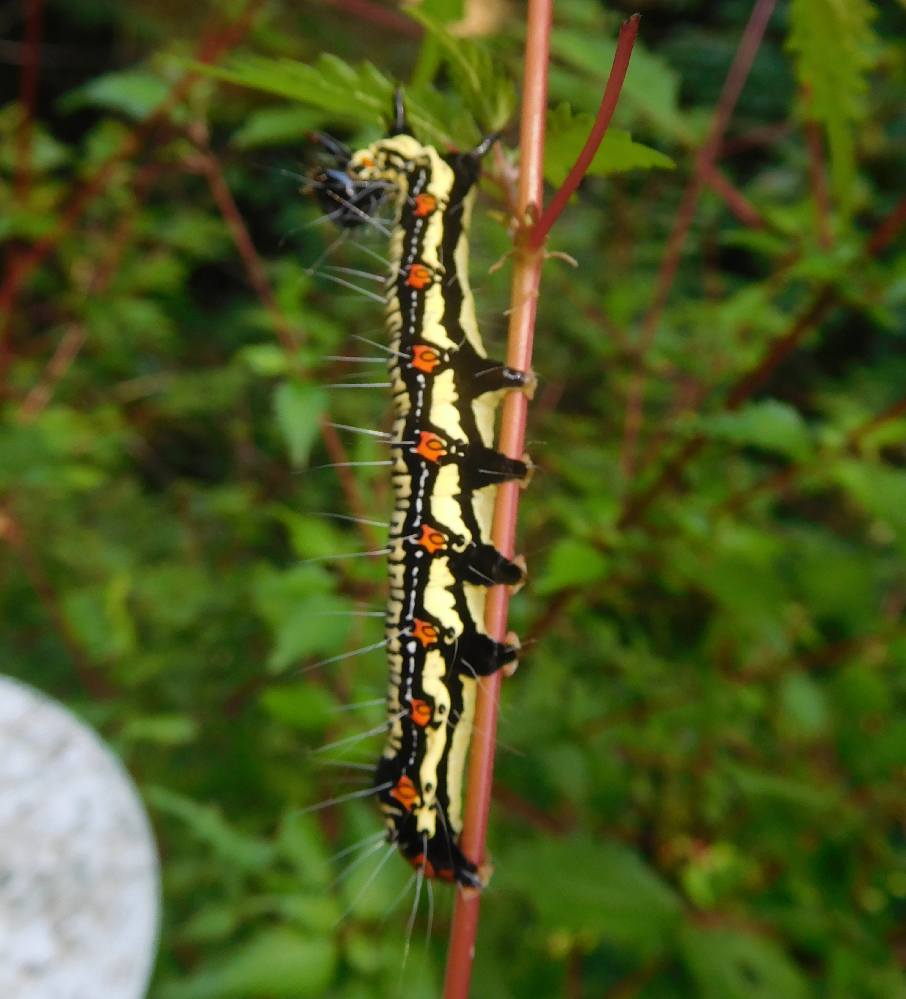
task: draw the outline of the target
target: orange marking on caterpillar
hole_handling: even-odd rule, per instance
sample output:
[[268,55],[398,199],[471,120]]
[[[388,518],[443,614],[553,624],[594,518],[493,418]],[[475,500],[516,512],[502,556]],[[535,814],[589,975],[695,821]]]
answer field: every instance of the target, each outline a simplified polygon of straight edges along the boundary
[[409,268],[405,284],[417,290],[422,290],[431,284],[433,280],[431,270],[423,264],[412,264]]
[[417,454],[430,461],[437,462],[440,458],[448,453],[444,445],[442,438],[432,432],[420,431],[420,438],[419,443],[414,450]]
[[416,196],[414,200],[415,205],[414,214],[418,217],[425,217],[433,213],[436,209],[437,205],[437,201],[432,195],[423,193]]
[[407,811],[411,811],[412,807],[419,799],[419,795],[412,780],[404,774],[390,793],[391,797],[395,798]]
[[412,699],[411,704],[410,718],[419,726],[424,727],[431,721],[433,714],[433,709],[426,701],[419,699]]
[[438,632],[435,626],[429,622],[423,621],[419,619],[415,619],[415,625],[413,631],[413,636],[426,648],[438,642],[439,638]]
[[423,345],[415,345],[412,349],[412,359],[410,366],[426,373],[431,374],[436,366],[441,363],[437,352],[433,348]]
[[447,540],[444,534],[428,525],[422,524],[422,537],[416,542],[432,554],[447,547]]

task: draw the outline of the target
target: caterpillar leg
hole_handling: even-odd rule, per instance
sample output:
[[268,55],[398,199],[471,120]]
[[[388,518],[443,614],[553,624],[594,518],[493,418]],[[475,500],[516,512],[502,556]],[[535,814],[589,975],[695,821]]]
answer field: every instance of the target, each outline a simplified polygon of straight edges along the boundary
[[499,584],[511,586],[520,585],[524,578],[523,568],[516,562],[511,561],[504,557],[494,546],[486,544],[471,544],[458,559],[458,578],[475,585],[488,586]]
[[454,661],[454,668],[458,668],[462,673],[476,677],[489,676],[501,668],[516,660],[520,646],[497,642],[486,634],[474,632],[460,637]]
[[476,372],[473,377],[479,393],[512,390],[522,391],[531,401],[534,397],[538,382],[536,374],[532,371],[525,372],[500,364]]
[[502,482],[514,480],[524,482],[530,475],[530,466],[526,461],[513,459],[491,448],[473,444],[466,449],[463,466],[460,473],[461,481],[464,480],[468,489],[476,489],[491,485],[497,485]]

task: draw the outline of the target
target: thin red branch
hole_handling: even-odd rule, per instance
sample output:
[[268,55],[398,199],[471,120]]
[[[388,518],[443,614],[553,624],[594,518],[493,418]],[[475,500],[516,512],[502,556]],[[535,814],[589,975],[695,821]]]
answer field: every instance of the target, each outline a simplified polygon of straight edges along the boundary
[[[795,320],[787,333],[775,340],[761,362],[751,371],[742,376],[728,394],[724,404],[725,408],[732,411],[737,409],[764,385],[777,368],[801,342],[807,333],[824,320],[837,302],[835,290],[825,286],[801,316]],[[619,527],[624,529],[639,522],[657,498],[671,485],[678,485],[686,466],[699,453],[706,443],[706,437],[696,436],[689,439],[677,454],[666,465],[651,485],[628,504],[618,523]]]
[[743,224],[752,228],[763,228],[765,224],[764,220],[758,211],[751,203],[729,180],[714,164],[705,164],[702,171],[704,180]]
[[[520,135],[521,164],[517,206],[520,221],[538,216],[543,200],[543,167],[547,98],[547,79],[553,0],[529,0]],[[499,670],[479,685],[470,758],[463,833],[461,843],[466,856],[479,866],[485,865],[485,844],[493,781],[493,770],[501,674]],[[507,365],[521,371],[530,371],[538,293],[543,262],[543,250],[529,248],[524,241],[515,248],[507,358]],[[481,893],[468,893],[457,891],[447,964],[443,999],[468,999]],[[520,486],[512,481],[498,488],[492,532],[493,545],[507,557],[513,558]],[[524,447],[527,404],[525,394],[513,392],[505,398],[502,409],[500,450],[511,457],[522,457]],[[498,641],[503,640],[507,631],[508,592],[498,585],[489,591],[486,612],[487,632]]]
[[86,657],[61,607],[54,588],[43,567],[28,543],[18,523],[8,508],[4,507],[0,509],[0,538],[6,541],[18,557],[29,583],[41,602],[60,640],[72,662],[78,679],[88,694],[97,699],[109,699],[117,691]]
[[726,409],[735,410],[766,382],[776,369],[796,348],[806,334],[825,319],[837,300],[835,289],[826,286],[820,291],[811,305],[795,322],[787,333],[773,342],[771,348],[758,366],[740,380],[727,397]]
[[27,198],[31,184],[31,144],[32,126],[37,98],[44,0],[26,0],[22,69],[20,81],[20,114],[17,131],[16,165],[15,170],[15,190],[20,202]]
[[18,419],[24,423],[30,423],[46,407],[59,383],[71,366],[87,338],[86,329],[80,324],[73,324],[66,332],[47,365],[40,381],[31,390],[17,412]]
[[329,4],[359,19],[366,20],[395,32],[415,38],[420,38],[424,31],[420,24],[395,10],[366,0],[326,0]]
[[[276,300],[264,266],[226,181],[219,163],[207,144],[206,138],[197,127],[193,137],[200,154],[188,163],[197,168],[207,179],[217,206],[229,229],[235,246],[244,264],[249,281],[270,318],[275,334],[289,357],[294,359],[298,349],[297,333]],[[361,522],[369,519],[368,507],[361,495],[354,475],[348,465],[349,458],[335,429],[325,420],[318,426],[326,449],[336,469],[341,486],[351,511]],[[368,549],[376,551],[382,546],[371,526],[366,523],[357,523],[357,528]]]
[[831,223],[831,209],[826,177],[824,146],[819,125],[815,120],[807,120],[804,125],[804,134],[809,155],[809,173],[815,208],[818,239],[821,246],[825,249],[830,249],[833,242]]
[[695,168],[682,197],[656,278],[652,301],[642,321],[637,353],[638,359],[628,391],[620,465],[624,481],[629,482],[634,474],[636,448],[641,431],[646,378],[644,360],[652,344],[677,273],[685,242],[693,220],[704,184],[704,176],[716,160],[727,127],[752,66],[777,0],[757,0],[741,39],[711,120],[706,140],[696,158]]
[[889,214],[871,237],[866,247],[866,251],[869,256],[877,256],[890,245],[899,232],[906,224],[906,196],[904,196]]
[[229,230],[235,246],[244,264],[249,281],[269,316],[276,335],[287,354],[293,356],[298,348],[296,332],[277,303],[263,264],[253,242],[217,159],[205,145],[197,157],[190,161],[190,166],[197,166],[207,179],[216,204]]
[[[75,360],[87,339],[87,334],[83,326],[76,324],[67,331],[45,368],[39,381],[31,390],[16,414],[18,419],[24,422],[31,422],[48,405],[57,387]],[[104,259],[89,284],[88,295],[95,296],[102,294],[108,288],[118,269],[132,233],[139,207],[147,196],[153,181],[161,170],[157,163],[149,163],[141,168],[134,179],[135,202],[121,217]]]
[[533,228],[528,241],[528,247],[532,250],[538,249],[544,242],[549,232],[583,179],[603,140],[615,110],[623,85],[638,31],[640,14],[633,14],[621,27],[611,70],[600,107],[590,133],[576,161],[562,184]]

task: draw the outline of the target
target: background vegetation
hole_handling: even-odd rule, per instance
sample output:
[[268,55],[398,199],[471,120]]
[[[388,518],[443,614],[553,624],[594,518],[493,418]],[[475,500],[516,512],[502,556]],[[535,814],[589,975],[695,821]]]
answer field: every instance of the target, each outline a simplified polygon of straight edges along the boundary
[[[521,539],[532,577],[513,605],[513,627],[532,642],[505,693],[490,844],[497,870],[483,905],[474,996],[671,999],[901,999],[906,996],[906,340],[906,202],[906,10],[893,0],[760,0],[772,18],[724,137],[708,126],[751,8],[747,0],[649,0],[615,125],[629,135],[614,136],[550,240],[579,265],[552,258],[545,271],[536,358],[543,385],[530,416],[531,453],[540,469],[524,498]],[[362,788],[370,776],[327,760],[373,761],[381,735],[325,753],[312,751],[381,724],[380,699],[385,669],[381,649],[304,672],[318,662],[381,641],[381,620],[342,611],[381,612],[384,570],[381,557],[323,558],[381,548],[381,529],[323,515],[385,517],[390,501],[384,468],[318,465],[385,460],[375,439],[317,426],[323,412],[338,424],[387,428],[385,393],[326,387],[382,368],[331,361],[331,355],[379,355],[352,334],[382,341],[380,305],[335,281],[380,287],[334,267],[379,272],[380,232],[341,243],[301,184],[321,155],[309,134],[320,127],[356,143],[380,134],[393,79],[404,81],[423,138],[464,144],[512,114],[520,55],[521,10],[480,2],[452,36],[436,26],[463,17],[454,3],[431,3],[429,29],[386,6],[277,0],[252,5],[67,0],[0,5],[5,106],[0,113],[0,236],[3,240],[0,465],[0,648],[4,670],[68,702],[120,751],[150,806],[164,859],[165,917],[153,996],[162,999],[436,996],[451,904],[439,890],[430,940],[424,900],[400,985],[410,871],[394,856],[362,894],[379,853],[336,881],[351,857],[328,859],[381,828],[370,801],[305,813],[312,803]],[[635,5],[559,0],[551,72],[550,179],[561,180],[600,101],[619,22]],[[514,159],[490,167],[475,227],[473,275],[486,342],[501,354],[508,269],[487,273],[509,248],[505,192]],[[211,62],[258,90],[186,73]],[[36,93],[28,26],[44,38]]]

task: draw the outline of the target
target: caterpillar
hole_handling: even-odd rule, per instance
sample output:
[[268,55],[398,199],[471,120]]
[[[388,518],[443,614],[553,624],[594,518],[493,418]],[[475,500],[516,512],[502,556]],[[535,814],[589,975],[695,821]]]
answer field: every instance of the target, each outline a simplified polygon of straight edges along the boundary
[[423,876],[478,889],[485,884],[480,870],[462,853],[463,777],[472,730],[477,688],[481,678],[516,660],[518,646],[494,641],[483,626],[487,587],[496,584],[520,584],[524,570],[493,547],[490,534],[497,485],[509,479],[527,483],[531,464],[505,456],[493,448],[495,409],[506,390],[534,393],[535,376],[488,359],[479,332],[468,277],[469,226],[483,156],[497,136],[490,137],[471,152],[444,154],[418,141],[407,128],[398,96],[396,120],[390,136],[353,153],[330,140],[338,169],[322,170],[317,189],[321,204],[339,225],[350,228],[363,224],[386,198],[394,202],[395,216],[389,243],[390,274],[386,286],[386,325],[389,336],[389,377],[395,413],[391,444],[391,475],[395,498],[388,539],[389,595],[385,633],[389,671],[387,706],[388,738],[376,770],[375,787],[390,841]]

